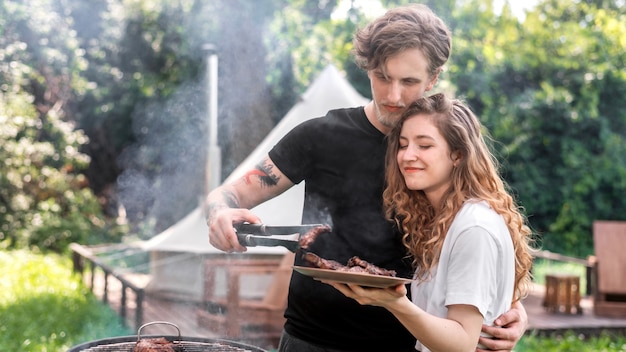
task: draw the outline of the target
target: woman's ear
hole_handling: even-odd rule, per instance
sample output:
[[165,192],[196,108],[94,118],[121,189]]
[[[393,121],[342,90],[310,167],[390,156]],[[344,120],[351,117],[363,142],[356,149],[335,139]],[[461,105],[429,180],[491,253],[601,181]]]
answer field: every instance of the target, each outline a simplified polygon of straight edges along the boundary
[[451,158],[453,162],[453,166],[456,167],[461,162],[462,158],[462,154],[459,152],[454,152],[451,154]]

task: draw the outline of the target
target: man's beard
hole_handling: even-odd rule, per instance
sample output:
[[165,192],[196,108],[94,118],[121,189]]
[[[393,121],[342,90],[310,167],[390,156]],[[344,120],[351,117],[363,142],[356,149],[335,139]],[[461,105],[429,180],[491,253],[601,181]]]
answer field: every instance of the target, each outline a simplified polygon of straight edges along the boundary
[[385,114],[382,113],[379,104],[374,99],[374,106],[377,120],[384,126],[391,129],[400,118],[400,116],[401,112],[395,113],[388,112]]

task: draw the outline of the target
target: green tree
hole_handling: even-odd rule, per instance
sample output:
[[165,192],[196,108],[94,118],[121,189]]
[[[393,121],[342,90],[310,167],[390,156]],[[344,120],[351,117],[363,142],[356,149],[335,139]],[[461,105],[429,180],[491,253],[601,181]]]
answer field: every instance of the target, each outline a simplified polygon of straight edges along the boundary
[[495,139],[501,143],[500,153],[507,179],[525,208],[531,223],[540,236],[544,248],[574,255],[584,256],[592,252],[591,226],[594,219],[625,219],[626,202],[621,195],[625,190],[626,155],[624,149],[626,111],[620,97],[626,90],[626,77],[623,71],[626,48],[626,19],[623,6],[615,2],[577,2],[563,0],[542,2],[520,23],[508,13],[497,16],[473,2],[455,17],[454,38],[455,42],[450,74],[459,94],[465,97],[479,114]]
[[83,172],[90,159],[79,150],[88,140],[67,118],[77,89],[85,88],[86,82],[80,78],[80,72],[84,66],[81,53],[65,19],[52,10],[52,3],[45,1],[27,5],[20,2],[6,1],[0,4],[0,55],[3,59],[0,65],[0,160],[4,160],[0,168],[0,242],[4,248],[29,247],[45,250],[64,251],[69,242],[116,238],[123,229],[103,217],[99,202],[90,189]]

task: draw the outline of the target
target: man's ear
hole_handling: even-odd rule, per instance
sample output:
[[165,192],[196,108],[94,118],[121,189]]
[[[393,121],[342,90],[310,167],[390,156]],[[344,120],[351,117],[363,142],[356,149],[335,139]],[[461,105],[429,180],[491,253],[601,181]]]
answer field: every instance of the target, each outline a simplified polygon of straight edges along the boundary
[[438,80],[439,75],[441,71],[441,68],[438,68],[436,72],[432,77],[431,81],[429,83],[426,88],[426,91],[429,91],[433,89]]

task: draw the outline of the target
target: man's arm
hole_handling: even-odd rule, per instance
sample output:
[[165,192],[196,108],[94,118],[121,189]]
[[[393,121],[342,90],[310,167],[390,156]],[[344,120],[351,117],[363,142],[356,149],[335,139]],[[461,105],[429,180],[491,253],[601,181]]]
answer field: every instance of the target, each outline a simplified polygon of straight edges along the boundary
[[[496,319],[493,326],[483,325],[482,332],[494,336],[491,338],[481,337],[478,342],[483,345],[491,351],[512,351],[519,340],[523,337],[528,325],[528,319],[526,311],[520,301],[517,301],[508,312],[504,313]],[[476,351],[481,352],[487,352],[487,350],[477,348]]]
[[233,228],[233,224],[242,222],[257,223],[262,222],[256,215],[248,210],[282,193],[294,185],[274,164],[268,156],[263,161],[247,172],[240,178],[229,184],[223,185],[210,192],[205,203],[205,212],[209,229],[209,243],[220,250],[231,252],[242,252],[247,249],[240,245]]

